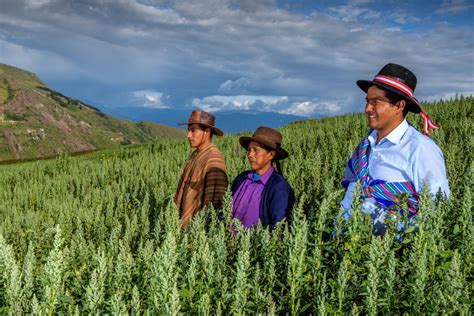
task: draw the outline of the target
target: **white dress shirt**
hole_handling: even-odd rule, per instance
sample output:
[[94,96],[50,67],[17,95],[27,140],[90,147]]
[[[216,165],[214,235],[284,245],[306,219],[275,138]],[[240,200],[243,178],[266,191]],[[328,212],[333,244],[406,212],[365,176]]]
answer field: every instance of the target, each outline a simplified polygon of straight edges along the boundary
[[[376,144],[378,133],[375,129],[368,137],[370,144],[368,153],[369,157],[368,162],[368,174],[375,180],[381,180],[389,182],[413,182],[416,192],[421,192],[425,180],[430,192],[434,197],[440,188],[444,195],[448,198],[450,193],[448,180],[446,176],[446,171],[444,157],[440,149],[433,140],[419,132],[405,120],[393,130]],[[381,207],[374,198],[366,198],[362,205],[362,211],[375,215],[374,221],[384,221],[386,211],[380,212]],[[340,204],[346,211],[343,216],[347,219],[350,215],[352,207],[351,206],[354,194],[355,182],[350,182],[343,199]]]

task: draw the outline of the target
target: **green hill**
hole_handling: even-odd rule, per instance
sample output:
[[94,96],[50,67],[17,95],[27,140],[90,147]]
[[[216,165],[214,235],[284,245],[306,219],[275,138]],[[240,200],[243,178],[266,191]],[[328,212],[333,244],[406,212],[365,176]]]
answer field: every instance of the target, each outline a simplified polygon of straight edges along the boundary
[[4,160],[38,158],[52,156],[63,153],[73,153],[113,147],[119,145],[135,144],[149,141],[157,137],[175,138],[184,136],[184,131],[158,124],[147,122],[137,123],[108,116],[99,110],[80,101],[68,97],[47,87],[35,74],[10,66],[0,63],[0,161]]
[[[440,200],[433,201],[423,193],[421,197],[417,231],[404,231],[401,243],[393,226],[382,238],[371,233],[370,218],[356,206],[350,221],[336,221],[343,192],[340,182],[345,165],[354,148],[367,131],[366,118],[361,114],[298,122],[280,129],[284,136],[283,146],[291,155],[283,161],[283,170],[297,197],[291,227],[282,222],[272,233],[262,228],[236,234],[230,229],[230,198],[226,199],[223,221],[213,209],[203,210],[184,232],[180,230],[173,196],[184,161],[191,151],[185,140],[156,139],[148,144],[116,148],[78,157],[63,156],[50,160],[0,166],[0,311],[4,314],[66,314],[233,315],[237,314],[286,315],[392,315],[472,315],[474,231],[472,211],[473,165],[473,148],[472,137],[474,97],[424,105],[424,110],[442,127],[431,135],[444,152],[451,193],[449,201]],[[240,147],[236,134],[213,139],[224,155],[231,180],[240,172],[248,168],[245,150]],[[409,113],[408,120],[419,129],[422,122],[418,116]]]

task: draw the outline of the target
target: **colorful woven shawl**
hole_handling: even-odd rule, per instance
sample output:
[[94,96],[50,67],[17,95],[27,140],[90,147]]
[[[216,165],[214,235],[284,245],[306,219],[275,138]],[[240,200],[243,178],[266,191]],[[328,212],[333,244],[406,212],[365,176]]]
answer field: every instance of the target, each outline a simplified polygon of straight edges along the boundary
[[354,153],[348,161],[341,184],[347,189],[350,182],[360,181],[362,187],[361,198],[373,198],[382,206],[392,212],[396,209],[402,214],[404,213],[400,208],[400,195],[404,193],[408,193],[408,204],[409,216],[416,214],[418,201],[413,182],[389,182],[373,179],[368,173],[368,152],[370,145],[368,137],[372,131],[371,129],[354,151]]
[[221,169],[226,173],[226,167],[222,155],[214,144],[212,144],[201,152],[194,151],[185,164],[177,189],[175,197],[176,204],[180,211],[181,227],[185,227],[190,219],[203,207],[203,200],[205,192],[205,178],[208,171],[214,168]]

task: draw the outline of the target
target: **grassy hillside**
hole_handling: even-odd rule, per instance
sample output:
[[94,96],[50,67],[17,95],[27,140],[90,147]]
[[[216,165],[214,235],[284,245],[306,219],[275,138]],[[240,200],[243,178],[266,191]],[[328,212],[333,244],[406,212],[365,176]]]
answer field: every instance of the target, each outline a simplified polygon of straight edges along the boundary
[[[359,114],[299,122],[283,128],[284,144],[290,155],[283,165],[285,175],[295,190],[297,201],[292,226],[280,225],[273,233],[260,229],[232,234],[228,216],[231,208],[228,198],[224,212],[228,217],[223,221],[217,220],[216,212],[208,209],[194,220],[186,231],[179,231],[177,212],[172,201],[181,168],[190,151],[185,141],[158,139],[148,144],[110,150],[79,157],[60,157],[55,160],[0,166],[0,303],[2,313],[113,314],[362,314],[469,314],[472,307],[472,294],[474,231],[472,207],[473,117],[474,97],[454,101],[425,105],[426,112],[442,127],[432,135],[445,154],[451,193],[450,201],[433,201],[423,193],[421,200],[418,232],[402,232],[403,242],[397,241],[397,233],[392,229],[382,238],[372,236],[368,218],[357,207],[350,222],[336,222],[341,234],[333,237],[334,226],[343,192],[339,184],[346,161],[367,129],[365,116]],[[230,135],[214,139],[225,156],[230,179],[249,167],[237,136]],[[422,119],[410,113],[408,119],[419,128]]]
[[5,160],[46,157],[59,154],[94,150],[129,144],[143,143],[158,137],[176,138],[185,135],[183,130],[152,123],[137,123],[112,117],[103,113],[98,109],[76,100],[70,98],[50,89],[32,73],[0,63],[0,161]]

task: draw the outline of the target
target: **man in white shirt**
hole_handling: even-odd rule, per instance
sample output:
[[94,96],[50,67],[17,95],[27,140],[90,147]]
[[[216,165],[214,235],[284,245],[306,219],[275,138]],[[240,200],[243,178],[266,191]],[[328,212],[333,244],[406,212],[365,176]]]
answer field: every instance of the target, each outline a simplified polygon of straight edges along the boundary
[[[344,198],[340,203],[344,211],[343,215],[346,219],[351,216],[353,196],[357,181],[361,183],[362,211],[371,214],[373,222],[373,234],[382,235],[385,230],[385,219],[390,213],[403,212],[399,203],[401,194],[408,194],[408,216],[413,219],[417,213],[418,196],[425,181],[433,197],[440,189],[447,198],[450,194],[443,154],[438,146],[427,136],[423,135],[407,122],[405,117],[408,112],[420,113],[424,120],[424,133],[430,135],[430,128],[439,128],[433,122],[422,110],[420,104],[414,95],[417,80],[415,75],[405,67],[395,64],[386,64],[372,81],[362,80],[357,81],[357,85],[367,93],[365,111],[370,129],[368,133],[357,147],[348,162],[342,183],[346,190]],[[398,229],[403,229],[403,225],[400,221]]]

